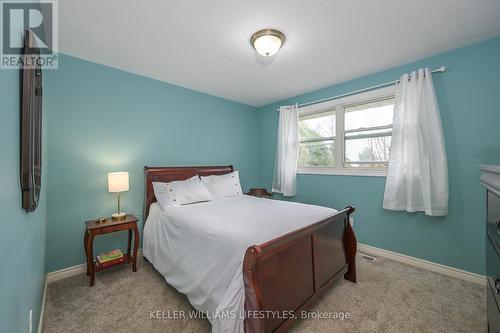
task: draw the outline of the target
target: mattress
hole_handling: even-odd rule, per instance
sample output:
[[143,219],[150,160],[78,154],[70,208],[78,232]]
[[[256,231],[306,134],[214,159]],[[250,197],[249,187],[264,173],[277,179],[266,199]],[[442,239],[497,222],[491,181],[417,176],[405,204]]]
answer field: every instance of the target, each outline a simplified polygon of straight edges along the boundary
[[325,207],[242,195],[242,196],[170,208],[163,212],[157,203],[153,203],[144,228],[143,243],[143,254],[168,283],[187,296],[193,307],[204,313],[212,324],[212,332],[244,332],[244,309],[245,297],[242,266],[246,249],[252,245],[258,245],[292,231],[312,224],[335,214],[336,210]]

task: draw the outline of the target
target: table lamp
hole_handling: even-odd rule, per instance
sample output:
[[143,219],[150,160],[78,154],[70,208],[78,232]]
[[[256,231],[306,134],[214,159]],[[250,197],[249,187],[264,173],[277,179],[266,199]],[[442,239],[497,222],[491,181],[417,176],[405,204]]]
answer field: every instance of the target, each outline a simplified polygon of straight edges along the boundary
[[118,193],[118,211],[112,214],[112,220],[123,220],[126,216],[126,212],[121,212],[120,205],[120,193],[129,190],[129,176],[128,172],[112,172],[108,174],[108,191],[114,193]]

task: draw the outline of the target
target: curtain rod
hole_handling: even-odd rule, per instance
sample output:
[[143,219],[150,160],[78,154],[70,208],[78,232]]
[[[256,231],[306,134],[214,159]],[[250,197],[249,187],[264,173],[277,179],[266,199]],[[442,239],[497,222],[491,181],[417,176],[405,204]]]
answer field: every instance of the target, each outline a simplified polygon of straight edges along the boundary
[[[316,104],[345,97],[374,89],[384,87],[389,85],[398,83],[400,79],[397,79],[392,81],[373,86],[343,94],[330,97],[314,101],[301,104],[297,105],[300,107]],[[445,66],[441,66],[441,67],[431,71],[431,73],[441,73],[446,71],[446,67]],[[279,108],[277,110],[279,113]]]

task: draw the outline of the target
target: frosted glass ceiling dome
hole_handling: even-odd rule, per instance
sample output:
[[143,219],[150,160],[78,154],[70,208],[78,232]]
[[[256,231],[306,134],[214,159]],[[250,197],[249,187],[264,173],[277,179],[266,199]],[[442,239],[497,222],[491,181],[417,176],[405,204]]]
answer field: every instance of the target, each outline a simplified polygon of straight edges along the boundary
[[278,30],[272,29],[263,29],[253,34],[250,40],[251,44],[259,55],[266,57],[271,57],[277,53],[280,49],[284,43],[286,39],[284,34]]

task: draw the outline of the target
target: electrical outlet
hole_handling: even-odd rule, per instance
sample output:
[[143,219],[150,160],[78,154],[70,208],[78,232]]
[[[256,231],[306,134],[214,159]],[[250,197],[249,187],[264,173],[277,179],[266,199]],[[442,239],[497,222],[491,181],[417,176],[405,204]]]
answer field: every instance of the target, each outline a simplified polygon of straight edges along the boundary
[[32,310],[30,310],[29,315],[29,333],[32,333]]
[[353,217],[349,217],[349,221],[351,225],[352,228],[354,225],[354,218]]

